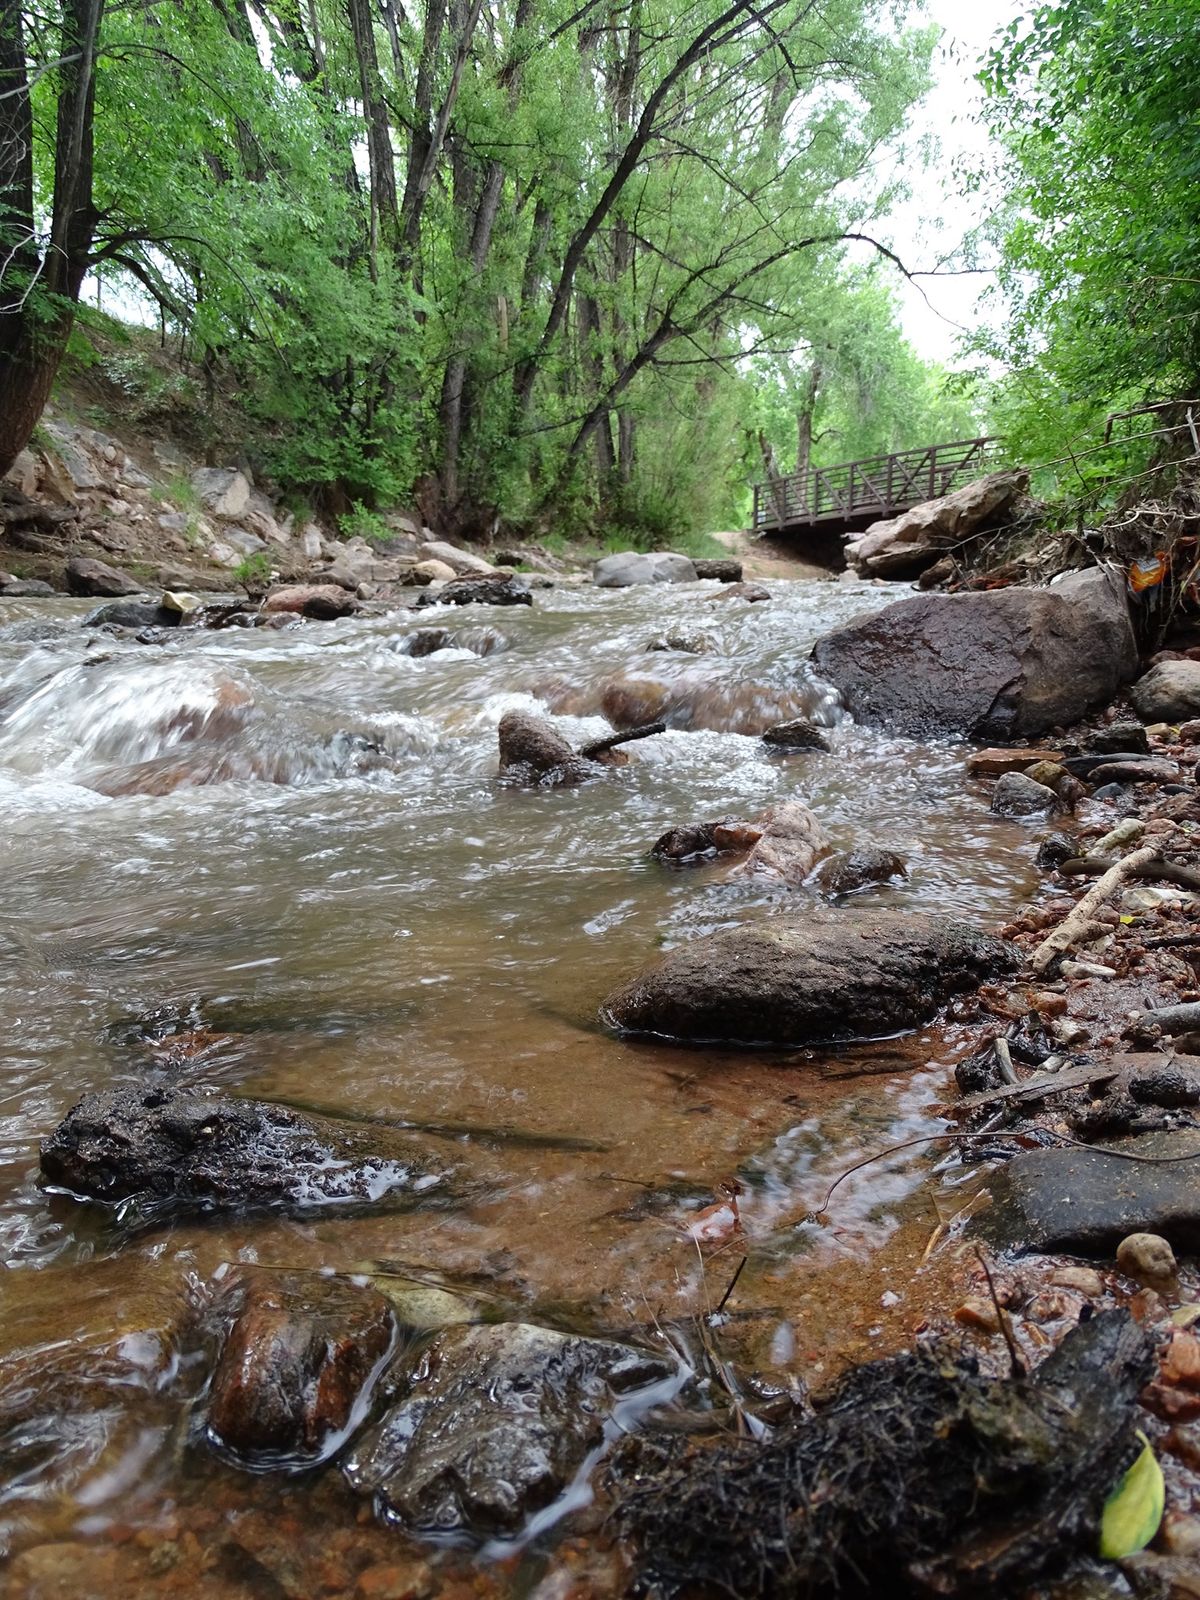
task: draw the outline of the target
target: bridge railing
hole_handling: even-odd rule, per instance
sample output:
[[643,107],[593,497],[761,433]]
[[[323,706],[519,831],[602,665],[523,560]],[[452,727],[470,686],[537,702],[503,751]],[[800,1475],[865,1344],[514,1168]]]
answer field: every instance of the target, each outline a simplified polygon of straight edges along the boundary
[[944,495],[984,474],[999,451],[1000,439],[985,437],[951,442],[785,475],[754,486],[753,529],[785,528],[829,522],[852,522],[868,515],[887,518],[920,503]]

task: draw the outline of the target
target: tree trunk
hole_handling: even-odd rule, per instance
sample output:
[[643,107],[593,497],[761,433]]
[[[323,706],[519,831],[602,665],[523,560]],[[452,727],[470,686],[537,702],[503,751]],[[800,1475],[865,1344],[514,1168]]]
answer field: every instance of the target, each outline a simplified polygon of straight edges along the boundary
[[823,375],[820,359],[814,357],[810,371],[803,403],[797,414],[797,456],[796,473],[806,479],[811,466],[812,459],[814,416],[818,394]]
[[761,429],[758,434],[758,442],[778,525],[782,526],[786,520],[786,506],[784,485],[777,465],[773,446]]
[[[0,475],[7,471],[29,440],[47,402],[72,328],[73,312],[87,269],[97,218],[93,201],[93,130],[96,50],[104,0],[66,0],[62,22],[50,242],[44,256],[37,251],[33,208],[32,119],[19,0],[4,0],[0,15],[0,237],[8,282],[0,282]],[[47,310],[45,295],[57,297]]]
[[377,242],[392,253],[397,250],[401,231],[389,118],[381,80],[374,34],[374,9],[369,0],[347,0],[361,93],[369,162],[372,206],[371,253],[374,262]]

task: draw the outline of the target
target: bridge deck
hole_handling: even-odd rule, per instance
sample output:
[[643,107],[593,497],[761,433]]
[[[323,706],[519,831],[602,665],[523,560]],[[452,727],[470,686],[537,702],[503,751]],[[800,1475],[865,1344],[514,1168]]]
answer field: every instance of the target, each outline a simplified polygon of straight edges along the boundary
[[989,472],[1001,441],[983,436],[972,440],[957,441],[786,475],[755,485],[752,532],[790,536],[808,535],[803,542],[827,553],[840,549],[841,535],[862,531],[874,521],[895,516],[927,500],[937,498]]

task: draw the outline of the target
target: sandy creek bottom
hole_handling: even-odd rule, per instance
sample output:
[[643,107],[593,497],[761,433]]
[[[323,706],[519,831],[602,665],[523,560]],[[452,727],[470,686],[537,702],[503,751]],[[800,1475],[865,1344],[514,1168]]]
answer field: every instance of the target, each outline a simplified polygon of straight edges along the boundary
[[[184,635],[148,646],[82,629],[83,604],[0,602],[0,807],[3,811],[0,1024],[0,1386],[47,1378],[45,1411],[27,1407],[0,1484],[0,1552],[59,1546],[58,1593],[354,1594],[357,1569],[430,1556],[351,1497],[334,1471],[294,1480],[238,1473],[208,1458],[161,1392],[197,1359],[184,1331],[203,1286],[225,1261],[341,1271],[378,1267],[472,1288],[507,1315],[640,1338],[710,1311],[747,1255],[720,1337],[725,1354],[780,1385],[819,1385],[847,1364],[909,1343],[951,1261],[953,1241],[921,1264],[931,1233],[962,1206],[976,1179],[932,1145],[869,1165],[840,1187],[822,1225],[804,1221],[836,1175],[868,1152],[942,1127],[936,1110],[964,1041],[953,1023],[871,1046],[767,1055],[620,1040],[597,1026],[598,1002],[665,945],[729,924],[806,911],[810,892],[727,877],[720,865],[671,871],[647,859],[648,847],[667,826],[803,797],[838,845],[885,845],[908,858],[910,881],[861,899],[998,923],[1034,889],[1029,833],[987,815],[985,789],[964,776],[962,747],[917,745],[854,727],[804,664],[819,632],[893,597],[865,585],[777,582],[769,606],[717,601],[713,583],[609,594],[564,585],[525,608],[445,608],[295,628]],[[223,1218],[136,1231],[37,1184],[37,1146],[84,1090],[144,1080],[157,1069],[135,1019],[189,1010],[212,1035],[183,1080],[349,1116],[421,1125],[467,1177],[463,1200],[365,1215]],[[495,783],[495,725],[508,707],[571,706],[557,723],[576,742],[608,732],[599,707],[616,676],[670,686],[681,725],[599,780],[573,791],[513,792]],[[426,1588],[526,1594],[564,1558],[558,1530],[504,1561],[440,1553]],[[742,1182],[743,1240],[702,1258],[685,1228],[724,1177]],[[829,728],[830,754],[772,755],[755,734],[787,715],[808,715]],[[473,633],[473,640],[417,658],[404,653],[406,635],[434,625]],[[239,1568],[213,1530],[235,1524],[262,1535]],[[646,650],[666,630],[704,634],[704,654]],[[185,777],[167,793],[128,793],[149,766]],[[84,1409],[65,1404],[80,1382],[97,1391]],[[499,636],[479,656],[479,629]]]

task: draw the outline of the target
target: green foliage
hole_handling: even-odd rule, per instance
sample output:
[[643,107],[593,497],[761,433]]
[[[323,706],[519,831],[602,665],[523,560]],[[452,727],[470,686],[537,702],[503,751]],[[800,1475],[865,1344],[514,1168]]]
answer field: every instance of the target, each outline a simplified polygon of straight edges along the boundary
[[[1200,117],[1195,92],[1195,63],[1200,57],[1200,0],[1057,0],[1010,24],[980,75],[989,96],[988,117],[1006,152],[1007,203],[995,229],[1002,246],[1002,286],[1013,311],[1005,328],[981,342],[1017,370],[998,398],[999,413],[1016,446],[1039,459],[1062,458],[1097,440],[1106,414],[1159,398],[1196,395],[1200,377],[1200,278],[1195,265],[1200,167]],[[1085,468],[1081,477],[1116,469],[1105,460],[1102,469]]]
[[265,550],[246,555],[232,570],[232,578],[243,587],[259,588],[270,581],[272,570],[270,556]]
[[[94,266],[112,289],[143,295],[182,354],[185,390],[135,372],[136,355],[109,350],[104,368],[145,416],[177,407],[210,417],[199,436],[221,438],[216,415],[236,396],[264,472],[335,510],[421,495],[451,533],[494,524],[670,542],[741,517],[746,481],[761,470],[746,444],[760,428],[758,382],[773,385],[782,418],[790,384],[811,353],[829,346],[821,423],[832,451],[894,445],[898,430],[924,421],[943,434],[954,408],[898,339],[888,295],[846,257],[846,239],[886,212],[899,190],[896,160],[882,159],[927,83],[933,34],[897,28],[890,0],[767,0],[728,9],[722,0],[639,0],[605,20],[567,0],[498,0],[482,22],[430,0],[400,13],[357,0],[264,1],[253,8],[180,0],[169,8],[107,7],[97,56]],[[36,118],[38,201],[46,209],[56,183],[57,31],[30,7],[27,34]],[[879,349],[855,322],[863,314],[885,319]]]
[[340,519],[339,530],[344,538],[360,537],[369,542],[384,543],[393,537],[392,530],[381,515],[369,509],[361,502],[355,502],[351,512]]

